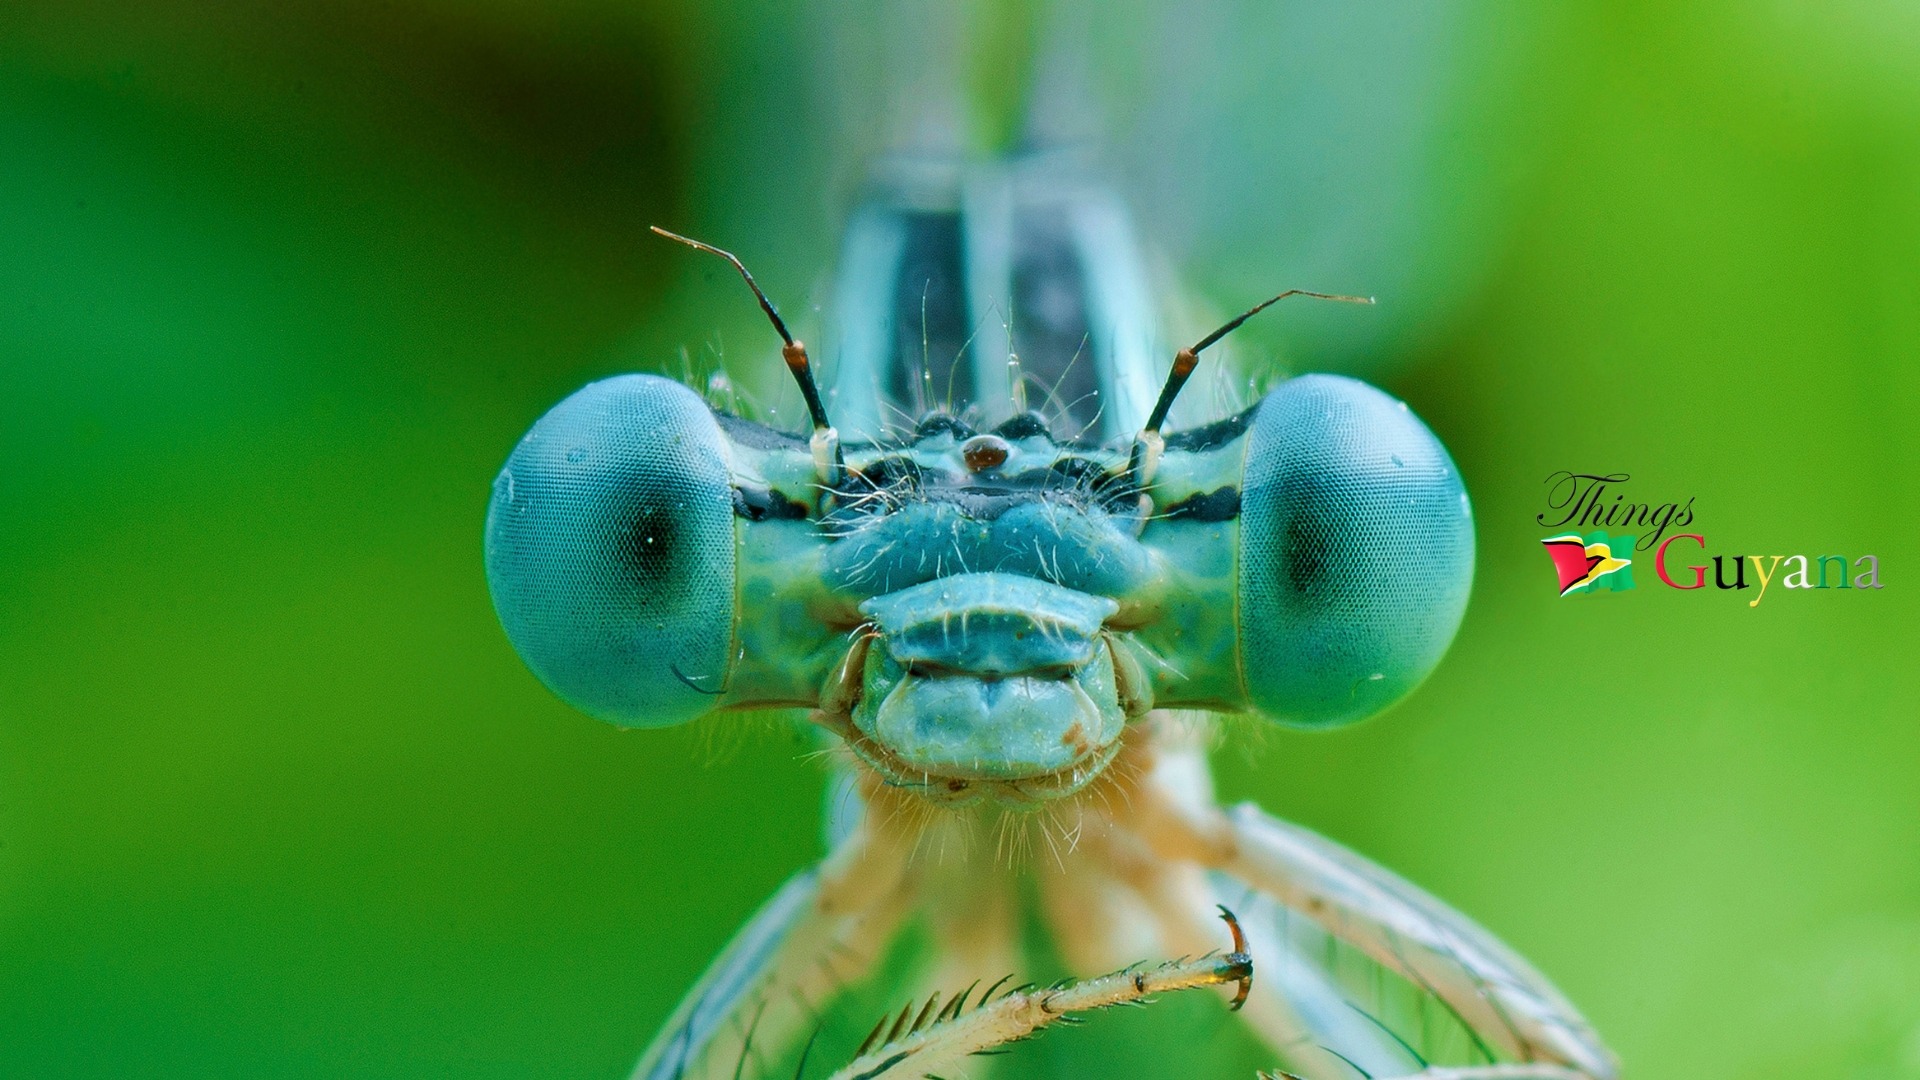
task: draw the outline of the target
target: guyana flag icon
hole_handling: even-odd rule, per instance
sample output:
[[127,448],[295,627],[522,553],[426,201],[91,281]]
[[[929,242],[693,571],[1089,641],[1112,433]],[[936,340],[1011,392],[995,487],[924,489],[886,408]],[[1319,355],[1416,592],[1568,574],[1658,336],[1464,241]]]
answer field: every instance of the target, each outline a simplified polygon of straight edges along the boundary
[[1623,591],[1634,587],[1630,569],[1635,538],[1631,536],[1610,537],[1602,531],[1585,535],[1567,534],[1550,537],[1542,541],[1557,571],[1561,595],[1602,590]]

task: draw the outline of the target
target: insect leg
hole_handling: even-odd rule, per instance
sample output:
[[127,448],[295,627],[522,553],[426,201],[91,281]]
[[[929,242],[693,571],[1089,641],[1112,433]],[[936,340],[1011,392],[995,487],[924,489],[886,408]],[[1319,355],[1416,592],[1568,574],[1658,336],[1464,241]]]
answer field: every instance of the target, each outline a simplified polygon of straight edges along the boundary
[[[1270,925],[1270,903],[1255,895],[1242,897],[1257,902],[1252,919],[1241,916],[1256,977],[1238,1018],[1293,1069],[1312,1077],[1354,1076],[1349,1060],[1375,1075],[1388,1075],[1422,1063],[1399,1051],[1387,1035],[1353,1012],[1312,966],[1299,963]],[[1089,845],[1112,876],[1144,911],[1169,952],[1204,950],[1215,914],[1222,906],[1240,913],[1243,907],[1210,881],[1207,872],[1193,862],[1159,859],[1135,836],[1117,830]],[[1072,913],[1052,919],[1056,934]]]
[[1045,1027],[1072,1018],[1075,1014],[1146,1000],[1163,993],[1208,986],[1239,985],[1242,994],[1253,975],[1252,962],[1238,947],[1242,943],[1235,917],[1221,909],[1235,942],[1232,950],[1150,966],[1133,966],[1095,978],[1042,988],[1024,987],[998,993],[991,987],[968,1011],[962,998],[935,1013],[936,999],[930,999],[909,1029],[904,1023],[906,1011],[883,1042],[863,1048],[856,1059],[834,1074],[831,1080],[905,1080],[948,1071],[971,1055],[1024,1038]]
[[1481,927],[1402,878],[1311,831],[1272,817],[1251,803],[1225,810],[1195,806],[1175,793],[1157,792],[1151,776],[1134,796],[1142,833],[1163,857],[1193,859],[1223,872],[1307,919],[1436,998],[1481,1040],[1524,1063],[1544,1062],[1565,1066],[1598,1080],[1612,1080],[1617,1064],[1575,1008],[1537,971]]
[[[1319,954],[1301,949],[1289,912],[1244,885],[1216,872],[1207,876],[1215,896],[1242,911],[1250,951],[1264,977],[1260,986],[1275,1000],[1269,1011],[1284,1018],[1293,1041],[1277,1047],[1306,1074],[1318,1077],[1357,1077],[1356,1069],[1374,1078],[1396,1077],[1428,1066],[1426,1058],[1370,1009],[1371,1003],[1353,1001]],[[1258,1015],[1247,1018],[1259,1031]]]

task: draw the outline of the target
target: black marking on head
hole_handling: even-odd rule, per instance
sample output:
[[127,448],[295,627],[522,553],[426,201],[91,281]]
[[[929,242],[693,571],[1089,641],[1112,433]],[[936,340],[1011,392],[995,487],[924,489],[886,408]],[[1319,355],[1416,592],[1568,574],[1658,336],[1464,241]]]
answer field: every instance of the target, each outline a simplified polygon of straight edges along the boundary
[[1053,461],[1048,467],[1048,471],[1060,482],[1068,482],[1084,486],[1097,486],[1110,483],[1125,483],[1124,475],[1112,471],[1100,462],[1090,458],[1075,456],[1063,456]]
[[1244,435],[1251,425],[1258,403],[1234,416],[1196,428],[1174,433],[1165,437],[1165,445],[1168,450],[1203,452],[1217,449],[1228,444]]
[[1112,511],[1131,507],[1140,491],[1126,472],[1115,472],[1096,460],[1075,456],[1062,456],[1049,465],[1049,486],[1083,493],[1091,500]]
[[1241,508],[1241,496],[1238,489],[1229,484],[1210,492],[1197,493],[1166,508],[1161,515],[1168,519],[1189,519],[1201,522],[1221,522],[1237,519]]
[[805,505],[790,498],[784,493],[772,488],[737,484],[732,489],[733,513],[737,516],[750,521],[777,520],[805,520],[809,515]]
[[951,433],[957,441],[972,437],[976,432],[961,420],[943,411],[935,411],[922,418],[918,423],[914,431],[914,442],[944,433]]
[[879,458],[858,469],[849,469],[833,490],[832,508],[822,520],[830,536],[889,512],[904,502],[919,499],[923,488],[923,469],[911,458],[900,453]]
[[737,445],[756,450],[789,450],[796,449],[806,452],[809,445],[805,437],[781,431],[747,420],[724,413],[716,412],[715,418],[726,437]]
[[903,455],[890,455],[875,460],[860,470],[849,472],[846,488],[848,493],[857,494],[879,490],[893,490],[918,487],[922,481],[923,472],[919,464],[911,458]]
[[[1000,466],[1014,463],[1010,456],[991,461],[978,453],[981,443],[1004,449],[1006,434],[1025,440],[1050,440],[1044,419],[1033,413],[1010,420],[992,433],[977,435],[966,425],[946,414],[934,413],[919,421],[914,442],[906,452],[892,451],[850,470],[833,491],[833,508],[821,521],[830,534],[842,535],[912,503],[942,503],[956,508],[968,519],[990,522],[1016,507],[1044,502],[1083,511],[1098,510],[1113,514],[1134,512],[1140,491],[1128,475],[1095,458],[1071,453],[1047,454],[1045,446],[1026,445],[1024,457],[1045,462],[1006,472]],[[936,458],[954,452],[956,469],[928,468],[911,455],[916,452],[932,453]],[[921,450],[920,443],[956,438],[958,447],[936,446]],[[1055,451],[1068,449],[1054,443]]]
[[1012,417],[992,429],[992,433],[1010,441],[1021,440],[1050,434],[1050,429],[1045,419],[1038,413],[1029,411]]

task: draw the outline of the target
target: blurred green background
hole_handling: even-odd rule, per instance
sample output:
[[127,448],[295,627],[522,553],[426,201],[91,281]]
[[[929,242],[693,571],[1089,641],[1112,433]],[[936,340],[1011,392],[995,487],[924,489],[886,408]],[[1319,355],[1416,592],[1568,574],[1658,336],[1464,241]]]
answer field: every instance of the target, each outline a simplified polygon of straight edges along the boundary
[[[0,1077],[618,1077],[733,926],[817,849],[822,777],[798,731],[752,722],[623,734],[567,711],[526,673],[494,623],[478,559],[492,473],[543,409],[592,377],[722,354],[768,364],[767,334],[725,275],[643,235],[657,221],[738,246],[790,311],[818,302],[858,133],[827,119],[860,12],[748,3],[296,3],[8,3],[0,15]],[[1240,352],[1365,373],[1411,401],[1455,452],[1476,502],[1481,540],[1477,593],[1452,654],[1424,690],[1384,719],[1333,735],[1278,734],[1221,752],[1222,787],[1348,842],[1460,905],[1553,974],[1641,1078],[1920,1077],[1920,598],[1915,410],[1920,394],[1920,7],[1863,1],[1825,4],[1385,5],[1345,23],[1249,4],[1187,19],[1148,7],[1100,19],[1103,90],[1141,122],[1113,142],[1146,207],[1141,226],[1223,307],[1285,285],[1379,292],[1385,322],[1348,340],[1311,315],[1268,321]],[[1719,553],[1878,554],[1886,589],[1870,593],[1676,594],[1642,573],[1634,593],[1559,601],[1539,545],[1544,476],[1558,469],[1632,472],[1635,497],[1695,499],[1696,525]],[[1186,156],[1148,168],[1168,130]]]

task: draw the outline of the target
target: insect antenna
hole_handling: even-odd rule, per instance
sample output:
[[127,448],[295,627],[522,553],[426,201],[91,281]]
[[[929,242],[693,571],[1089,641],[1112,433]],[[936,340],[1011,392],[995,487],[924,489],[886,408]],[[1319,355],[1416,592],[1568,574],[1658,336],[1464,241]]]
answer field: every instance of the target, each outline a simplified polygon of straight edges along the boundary
[[1136,439],[1129,464],[1135,483],[1144,486],[1151,478],[1161,444],[1160,430],[1174,401],[1197,366],[1199,354],[1235,330],[1255,315],[1281,300],[1296,295],[1317,299],[1371,305],[1375,298],[1322,293],[1290,288],[1256,305],[1218,328],[1193,345],[1178,351],[1166,382],[1140,434]]
[[1197,366],[1198,354],[1219,341],[1254,316],[1280,300],[1296,295],[1325,300],[1372,305],[1375,298],[1320,293],[1291,288],[1256,305],[1218,328],[1193,345],[1176,353],[1175,362],[1153,410],[1143,428],[1145,432],[1158,432],[1175,398]]
[[651,231],[660,236],[725,259],[739,272],[783,341],[782,355],[802,394],[813,426],[812,446],[816,467],[830,487],[838,485],[844,476],[845,468],[837,433],[828,420],[804,343],[793,337],[777,310],[739,258],[725,250],[655,226],[650,226]]

